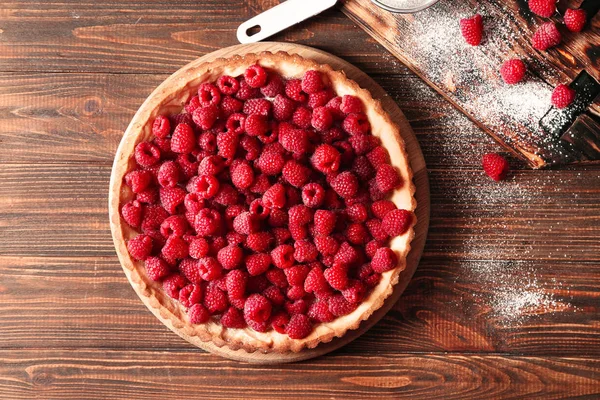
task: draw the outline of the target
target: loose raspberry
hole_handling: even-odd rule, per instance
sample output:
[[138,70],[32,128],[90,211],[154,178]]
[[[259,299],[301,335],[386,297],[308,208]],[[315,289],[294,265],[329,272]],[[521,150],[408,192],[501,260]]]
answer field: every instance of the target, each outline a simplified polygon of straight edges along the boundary
[[325,197],[325,191],[322,186],[317,183],[310,183],[303,186],[302,191],[302,201],[307,207],[316,208],[322,205],[324,201]]
[[206,308],[201,304],[194,304],[188,311],[189,320],[193,324],[199,324],[206,323],[210,318],[210,314]]
[[218,155],[226,159],[233,159],[237,150],[239,142],[239,135],[231,131],[220,133],[217,136],[217,141]]
[[315,93],[323,89],[324,85],[321,75],[318,71],[312,70],[308,70],[305,74],[302,80],[301,85],[303,91],[308,94]]
[[[281,306],[285,303],[286,299],[280,288],[274,285],[270,286],[262,292],[262,295],[270,302],[275,306]],[[276,272],[283,273],[282,270],[276,269],[267,271],[272,275]]]
[[183,203],[186,194],[185,190],[179,187],[174,187],[172,188],[161,188],[159,192],[161,205],[171,214],[175,213],[178,206]]
[[349,242],[355,245],[362,245],[366,243],[366,242],[370,240],[369,234],[367,230],[363,224],[357,223],[351,223],[347,228],[345,233],[347,238]]
[[152,240],[149,236],[141,234],[132,239],[127,242],[127,247],[129,252],[132,257],[138,260],[144,260],[149,257],[152,251]]
[[171,139],[169,138],[156,138],[151,142],[155,145],[160,149],[161,153],[161,155],[165,157],[164,158],[172,156],[171,147]]
[[145,207],[141,225],[142,231],[146,232],[149,231],[158,229],[162,223],[169,215],[165,209],[158,205],[153,205]]
[[260,88],[266,85],[268,76],[265,70],[259,65],[255,64],[256,65],[251,66],[246,70],[244,74],[244,78],[250,87],[255,88]]
[[180,237],[174,236],[170,236],[167,240],[161,251],[162,255],[168,260],[181,259],[186,258],[189,254],[189,246],[187,242]]
[[230,307],[221,315],[220,321],[223,326],[227,328],[232,328],[241,329],[246,328],[247,324],[244,318],[242,311],[241,311],[234,307]]
[[303,154],[307,152],[309,144],[308,136],[306,131],[304,130],[294,128],[291,124],[283,123],[279,125],[279,129],[278,136],[279,142],[283,147],[287,151],[297,154]]
[[186,154],[192,152],[194,149],[196,144],[195,141],[196,141],[193,130],[189,125],[185,124],[180,124],[176,126],[176,127],[172,135],[171,142],[171,150],[176,153],[182,153]]
[[293,114],[292,120],[294,124],[300,128],[304,129],[308,129],[311,125],[312,115],[313,115],[311,110],[305,107],[298,107]]
[[179,301],[184,307],[188,308],[192,306],[201,302],[202,300],[202,294],[203,294],[201,286],[192,283],[182,288],[179,293]]
[[285,164],[282,170],[282,175],[286,182],[295,187],[299,188],[303,186],[310,177],[310,169],[294,160],[288,160]]
[[370,161],[364,156],[360,156],[355,158],[352,165],[351,170],[358,178],[364,181],[370,180],[375,174],[375,169],[371,165]]
[[367,229],[370,231],[369,232],[373,238],[379,241],[383,241],[387,239],[389,237],[388,236],[387,232],[383,229],[381,220],[376,219],[372,219],[366,222]]
[[127,186],[129,186],[134,193],[139,193],[145,190],[152,182],[153,178],[152,173],[148,171],[139,170],[135,170],[126,174],[124,179]]
[[189,247],[189,254],[192,258],[196,259],[200,259],[205,257],[208,255],[210,247],[208,241],[204,238],[196,238],[190,242]]
[[518,83],[523,80],[526,72],[526,67],[522,60],[518,59],[512,59],[505,62],[500,69],[500,73],[505,83],[512,85]]
[[211,257],[206,257],[197,261],[198,274],[203,280],[208,282],[216,280],[223,276],[223,270],[221,264],[215,258]]
[[272,230],[275,240],[275,246],[279,246],[279,245],[287,243],[291,238],[291,234],[289,230],[285,228],[273,228]]
[[235,188],[228,184],[222,184],[219,191],[215,197],[214,200],[216,203],[227,206],[230,206],[238,204],[239,194]]
[[310,320],[307,315],[301,314],[292,315],[286,327],[285,331],[290,338],[295,339],[302,339],[306,337],[311,333],[313,329],[312,324]]
[[216,287],[211,287],[209,286],[206,291],[205,296],[203,301],[203,305],[205,306],[209,313],[213,314],[225,311],[229,305],[227,296],[224,291]]
[[166,138],[170,133],[170,123],[168,118],[164,116],[160,115],[156,117],[152,126],[152,134],[156,137],[162,139]]
[[177,157],[176,162],[180,168],[183,173],[184,177],[188,179],[192,178],[197,172],[199,164],[196,157],[189,153],[187,154],[181,154]]
[[270,98],[274,98],[278,95],[284,94],[285,90],[285,85],[282,79],[279,75],[275,74],[268,74],[267,84],[260,89],[262,94],[266,97]]
[[[234,113],[227,118],[226,126],[227,132],[230,136],[224,136],[220,133],[217,137],[218,140],[219,135],[223,138],[234,138],[235,134],[235,140],[239,141],[238,135],[242,135],[245,131],[245,127],[246,115],[241,113]],[[226,157],[223,154],[223,157],[228,158],[232,158],[234,155]],[[221,152],[226,151],[221,149],[220,148]],[[233,155],[236,151],[232,151]]]
[[245,102],[243,110],[243,113],[247,115],[260,115],[266,117],[270,116],[272,104],[269,100],[265,99],[250,99]]
[[294,265],[295,260],[294,259],[294,248],[289,245],[280,245],[270,252],[271,258],[274,265],[279,268],[284,269],[288,268]]
[[390,161],[388,152],[383,146],[378,146],[366,155],[373,168],[378,169],[385,164],[389,164]]
[[269,188],[263,195],[262,200],[264,206],[271,209],[274,208],[280,209],[284,207],[286,202],[286,198],[285,189],[282,184],[277,183]]
[[134,200],[129,202],[124,205],[121,210],[121,215],[127,224],[134,228],[138,228],[142,222],[143,210],[144,210],[142,204],[138,201]]
[[381,143],[377,137],[370,135],[354,135],[348,139],[348,140],[352,147],[356,155],[365,155],[379,145]]
[[235,231],[241,234],[248,235],[257,231],[259,227],[259,221],[257,217],[249,212],[244,212],[235,217],[233,223],[233,227]]
[[319,301],[312,304],[309,309],[308,313],[308,317],[315,321],[320,322],[329,322],[334,321],[335,317],[329,310],[329,306],[327,302],[323,301]]
[[548,22],[541,25],[534,34],[532,38],[532,44],[535,49],[542,51],[544,51],[561,43],[562,39],[562,36],[558,30],[554,22]]
[[287,301],[284,305],[284,307],[287,313],[292,316],[298,314],[305,314],[308,310],[308,304],[306,300],[304,299],[298,299],[294,301]]
[[323,291],[328,289],[329,285],[327,281],[321,268],[317,267],[313,267],[308,273],[304,282],[304,290],[308,293],[315,293]]
[[336,176],[331,182],[331,186],[339,196],[345,199],[351,198],[355,196],[358,190],[359,186],[358,180],[354,174],[348,171],[346,171]]
[[231,270],[241,265],[244,256],[243,251],[240,247],[233,245],[229,245],[219,250],[217,258],[220,264],[227,270]]
[[290,316],[286,313],[282,311],[280,311],[272,317],[271,321],[271,325],[274,330],[281,334],[284,334],[290,319]]
[[185,111],[189,114],[191,114],[197,109],[201,107],[200,100],[199,102],[199,98],[197,95],[192,97],[184,107]]
[[277,121],[286,121],[292,118],[295,109],[295,105],[294,101],[282,95],[277,95],[273,101],[273,115]]
[[355,114],[363,112],[363,105],[361,100],[357,97],[350,95],[344,95],[341,100],[340,106],[339,107],[342,112],[347,115],[353,113]]
[[358,203],[349,206],[346,210],[346,214],[351,222],[358,223],[366,222],[368,218],[368,207],[363,203]]
[[383,219],[387,213],[396,209],[397,209],[396,205],[391,201],[387,200],[380,200],[382,201],[378,201],[371,204],[371,210],[375,217],[380,218],[378,219]]
[[160,149],[155,145],[149,142],[142,142],[137,144],[134,151],[134,156],[137,164],[143,167],[149,167],[159,162],[161,155]]
[[247,134],[251,136],[257,136],[264,135],[269,129],[269,123],[266,117],[262,115],[256,114],[252,114],[247,117],[245,123],[245,129]]
[[291,207],[288,211],[290,227],[295,226],[302,226],[307,224],[312,221],[313,217],[312,211],[307,207],[303,205],[296,205]]
[[203,209],[196,215],[194,223],[194,228],[199,236],[210,236],[217,232],[221,229],[222,225],[222,218],[219,212],[215,210],[209,209]]
[[233,114],[241,112],[243,108],[243,103],[241,100],[231,97],[227,96],[222,99],[220,106],[220,110],[223,117],[227,118]]
[[260,95],[260,90],[256,88],[251,87],[247,81],[247,80],[242,77],[242,79],[240,79],[240,88],[236,94],[235,97],[240,100],[246,100],[259,97]]
[[178,184],[181,174],[179,166],[175,162],[171,161],[167,161],[162,164],[159,169],[158,174],[158,180],[159,184],[163,187],[174,187]]
[[363,299],[366,293],[367,289],[362,282],[356,280],[352,280],[348,285],[348,287],[342,291],[342,294],[349,303],[356,304],[360,303]]
[[341,104],[344,98],[337,96],[331,99],[327,102],[325,106],[329,109],[332,115],[335,120],[343,120],[345,117],[345,113],[341,111]]
[[314,229],[315,235],[327,236],[332,232],[335,227],[336,221],[336,216],[334,212],[326,210],[316,210],[314,216]]
[[566,9],[564,16],[564,22],[566,26],[570,31],[574,32],[578,32],[582,31],[585,26],[587,22],[587,12],[583,9]]
[[290,233],[292,237],[293,240],[296,241],[303,240],[308,238],[309,234],[308,230],[306,226],[298,225],[294,225],[290,226]]
[[327,144],[323,144],[316,148],[314,153],[311,158],[311,162],[314,168],[325,174],[330,174],[337,171],[340,166],[341,158],[340,153],[332,146]]
[[285,274],[288,284],[293,286],[296,285],[300,285],[304,284],[306,278],[310,270],[310,268],[306,265],[297,265],[283,270]]
[[251,276],[257,276],[262,274],[267,271],[272,262],[271,256],[268,254],[261,253],[257,254],[253,254],[246,257],[245,264],[248,271]]
[[268,177],[263,174],[261,174],[256,177],[254,183],[250,189],[251,192],[256,194],[263,195],[271,186],[271,184]]
[[399,236],[405,233],[410,227],[412,223],[413,219],[413,215],[410,211],[404,210],[393,210],[386,214],[382,222],[382,227],[387,234],[391,237]]
[[270,326],[270,321],[258,322],[245,318],[246,322],[249,327],[255,331],[260,332],[267,332]]
[[265,274],[265,275],[269,281],[270,282],[277,287],[281,288],[285,288],[289,286],[287,280],[286,275],[282,269],[274,268],[273,269],[269,269]]
[[567,86],[563,84],[559,84],[554,90],[551,97],[551,103],[557,108],[562,109],[568,107],[575,99],[576,95],[576,91]]
[[388,164],[384,164],[379,167],[376,174],[376,182],[379,189],[382,193],[387,193],[402,186],[402,180],[396,168]]
[[340,265],[335,265],[329,268],[324,272],[324,276],[327,281],[331,287],[337,290],[342,290],[346,288],[348,284],[348,277],[346,268],[345,268]]
[[289,218],[288,217],[288,213],[282,210],[278,209],[271,209],[269,216],[268,222],[269,226],[274,227],[280,227],[287,226]]
[[316,107],[313,111],[311,121],[311,125],[318,131],[322,132],[327,130],[331,127],[333,122],[333,118],[329,110],[325,107]]
[[314,236],[314,242],[318,251],[324,256],[331,256],[336,254],[339,249],[339,244],[336,239],[330,236]]
[[226,95],[233,95],[239,90],[240,86],[239,81],[235,78],[227,75],[223,75],[218,79],[217,84],[218,87],[221,92]]
[[224,163],[222,158],[218,156],[210,156],[203,159],[200,163],[198,167],[198,176],[207,175],[217,175],[222,171],[224,167]]
[[482,161],[482,165],[485,172],[489,177],[496,181],[500,181],[505,179],[509,171],[509,165],[506,159],[502,156],[498,154],[494,153],[488,153],[483,156]]
[[247,189],[253,184],[254,180],[254,171],[252,167],[245,161],[241,163],[232,171],[231,176],[232,183],[239,189]]
[[341,295],[334,295],[329,298],[328,301],[329,306],[329,310],[334,316],[339,317],[349,314],[356,309],[357,305],[349,302]]
[[477,14],[472,17],[463,19],[460,20],[460,25],[461,33],[467,43],[473,46],[477,46],[481,43],[483,34],[483,17],[479,14]]
[[258,199],[253,200],[249,208],[250,213],[257,216],[260,220],[264,220],[267,219],[270,213],[270,208],[264,206],[263,201],[261,198],[256,198]]
[[258,232],[256,233],[252,233],[247,236],[245,246],[252,251],[260,253],[268,251],[274,243],[274,238],[271,232]]
[[214,104],[209,106],[197,108],[192,114],[193,121],[200,129],[205,130],[211,129],[214,125],[219,115],[219,110]]
[[528,2],[529,8],[532,12],[542,17],[546,18],[550,18],[556,11],[556,0],[529,0]]
[[161,223],[160,230],[161,234],[165,237],[173,236],[177,236],[181,237],[187,232],[188,228],[188,223],[183,215],[174,215],[167,218]]
[[365,252],[367,256],[367,257],[372,258],[375,254],[378,249],[385,246],[382,243],[376,240],[370,240],[365,247]]
[[226,286],[229,297],[236,299],[243,298],[245,294],[248,277],[248,275],[245,271],[239,270],[231,270],[226,276]]
[[188,192],[197,194],[200,199],[209,199],[217,195],[219,191],[220,187],[219,180],[215,176],[209,175],[202,175],[195,180],[193,185],[188,185]]
[[342,127],[347,132],[351,135],[364,135],[370,132],[371,127],[368,119],[365,114],[359,113],[361,114],[350,114],[344,119]]
[[315,93],[309,94],[307,103],[308,107],[314,109],[320,107],[326,106],[329,101],[334,97],[334,92],[330,89],[326,89]]
[[282,170],[285,163],[285,159],[283,155],[278,152],[274,151],[263,151],[263,152],[260,156],[255,162],[255,166],[263,173],[267,175],[276,175],[280,174]]
[[359,256],[358,251],[347,242],[343,242],[340,246],[339,249],[334,258],[334,262],[340,264],[344,266],[348,266],[354,263],[358,260]]
[[204,83],[199,86],[198,92],[198,96],[200,104],[205,107],[212,105],[218,105],[221,101],[221,94],[217,86],[211,83]]
[[388,247],[382,247],[377,250],[371,261],[371,265],[374,271],[378,273],[382,273],[393,269],[398,265],[398,259],[396,253]]
[[293,286],[289,287],[286,293],[288,299],[292,301],[296,301],[302,299],[306,294],[302,285],[295,285],[297,286]]
[[158,201],[159,197],[159,193],[157,189],[155,188],[148,188],[136,194],[136,196],[135,201],[136,199],[139,203],[148,204],[156,204]]
[[286,96],[291,99],[298,102],[303,103],[307,101],[307,96],[302,90],[302,84],[300,80],[296,79],[291,79],[286,82],[285,91]]
[[261,295],[257,294],[253,294],[248,297],[244,306],[244,314],[245,318],[257,322],[264,322],[268,320],[270,316],[272,308],[271,304],[266,298]]
[[306,240],[301,240],[303,241],[298,241],[294,243],[294,257],[299,263],[303,263],[315,261],[318,255],[318,251],[314,244]]
[[163,280],[163,288],[169,297],[179,300],[179,294],[181,289],[186,286],[187,282],[183,276],[176,274],[172,274],[174,275],[169,276]]

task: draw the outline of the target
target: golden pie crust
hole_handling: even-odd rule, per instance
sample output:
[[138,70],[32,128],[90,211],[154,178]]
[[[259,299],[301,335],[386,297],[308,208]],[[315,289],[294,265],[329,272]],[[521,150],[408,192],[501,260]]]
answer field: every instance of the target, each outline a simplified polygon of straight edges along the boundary
[[383,305],[385,299],[391,295],[406,266],[406,260],[414,234],[415,219],[409,231],[391,241],[390,246],[398,255],[399,262],[396,268],[383,274],[380,282],[354,311],[329,323],[318,324],[307,338],[296,340],[272,330],[265,333],[256,332],[250,328],[240,329],[224,328],[217,320],[195,325],[189,322],[184,307],[166,295],[160,283],[154,282],[146,276],[143,262],[132,259],[126,247],[126,241],[136,236],[137,232],[126,224],[120,217],[120,206],[133,198],[133,194],[123,182],[124,175],[135,167],[134,152],[135,145],[152,137],[151,128],[152,122],[158,115],[179,113],[200,84],[204,82],[214,82],[222,75],[239,76],[250,66],[257,63],[264,67],[277,72],[285,78],[301,78],[307,70],[318,70],[337,95],[355,95],[363,101],[372,129],[372,134],[380,138],[384,147],[388,150],[393,165],[398,168],[405,184],[393,193],[391,200],[400,208],[414,211],[416,207],[412,172],[399,129],[391,120],[378,101],[373,99],[369,91],[363,89],[355,82],[347,78],[343,71],[334,71],[330,66],[318,64],[310,60],[283,52],[263,52],[207,62],[199,65],[190,64],[174,74],[159,86],[141,106],[127,129],[117,150],[110,182],[109,205],[110,225],[117,253],[122,266],[130,282],[142,300],[159,319],[182,337],[197,337],[204,342],[213,342],[217,347],[227,346],[233,350],[243,349],[249,352],[298,352],[305,348],[314,348],[320,343],[329,341],[359,327],[360,323],[368,318]]

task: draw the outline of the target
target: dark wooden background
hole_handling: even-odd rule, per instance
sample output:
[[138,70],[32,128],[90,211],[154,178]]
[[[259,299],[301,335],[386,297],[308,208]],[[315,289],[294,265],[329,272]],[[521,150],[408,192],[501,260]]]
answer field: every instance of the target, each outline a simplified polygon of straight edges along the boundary
[[53,0],[1,2],[0,7],[0,399],[267,398],[376,398],[404,396],[429,399],[559,397],[599,398],[600,388],[600,166],[534,171],[513,159],[511,180],[496,185],[482,174],[479,159],[484,152],[500,150],[496,144],[335,8],[274,38],[314,46],[351,61],[378,81],[397,101],[409,119],[423,148],[430,173],[432,220],[423,259],[410,286],[393,310],[367,334],[340,350],[311,361],[275,367],[240,364],[198,350],[169,331],[140,303],[121,270],[110,237],[107,212],[107,192],[112,158],[126,125],[146,96],[171,73],[202,54],[236,43],[234,31],[238,24],[279,1],[275,0],[125,1]]

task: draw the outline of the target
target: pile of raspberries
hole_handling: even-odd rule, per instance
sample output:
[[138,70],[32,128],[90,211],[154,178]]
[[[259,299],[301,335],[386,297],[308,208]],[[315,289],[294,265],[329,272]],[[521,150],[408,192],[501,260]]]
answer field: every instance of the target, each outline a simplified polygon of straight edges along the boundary
[[259,332],[274,330],[297,340],[312,333],[314,324],[328,322],[352,312],[379,281],[382,273],[398,266],[397,254],[388,247],[390,238],[406,233],[414,221],[412,212],[398,209],[388,198],[392,192],[406,184],[390,161],[388,153],[371,131],[361,100],[353,96],[338,97],[326,84],[318,71],[308,71],[302,79],[286,79],[255,64],[238,77],[222,76],[214,83],[203,83],[179,115],[159,116],[152,122],[153,139],[137,144],[134,152],[136,167],[125,175],[124,181],[134,194],[134,199],[122,205],[121,214],[126,223],[141,233],[126,243],[132,258],[144,261],[148,278],[162,283],[165,293],[186,307],[191,324],[201,324],[212,318],[228,328],[250,328]]

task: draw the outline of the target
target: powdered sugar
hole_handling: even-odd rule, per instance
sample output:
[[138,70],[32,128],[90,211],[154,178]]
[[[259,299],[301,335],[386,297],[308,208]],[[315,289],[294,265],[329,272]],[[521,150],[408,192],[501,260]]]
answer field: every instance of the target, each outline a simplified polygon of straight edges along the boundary
[[398,11],[409,12],[409,11],[421,9],[430,5],[434,3],[439,0],[376,0],[380,3],[386,6],[394,9]]

